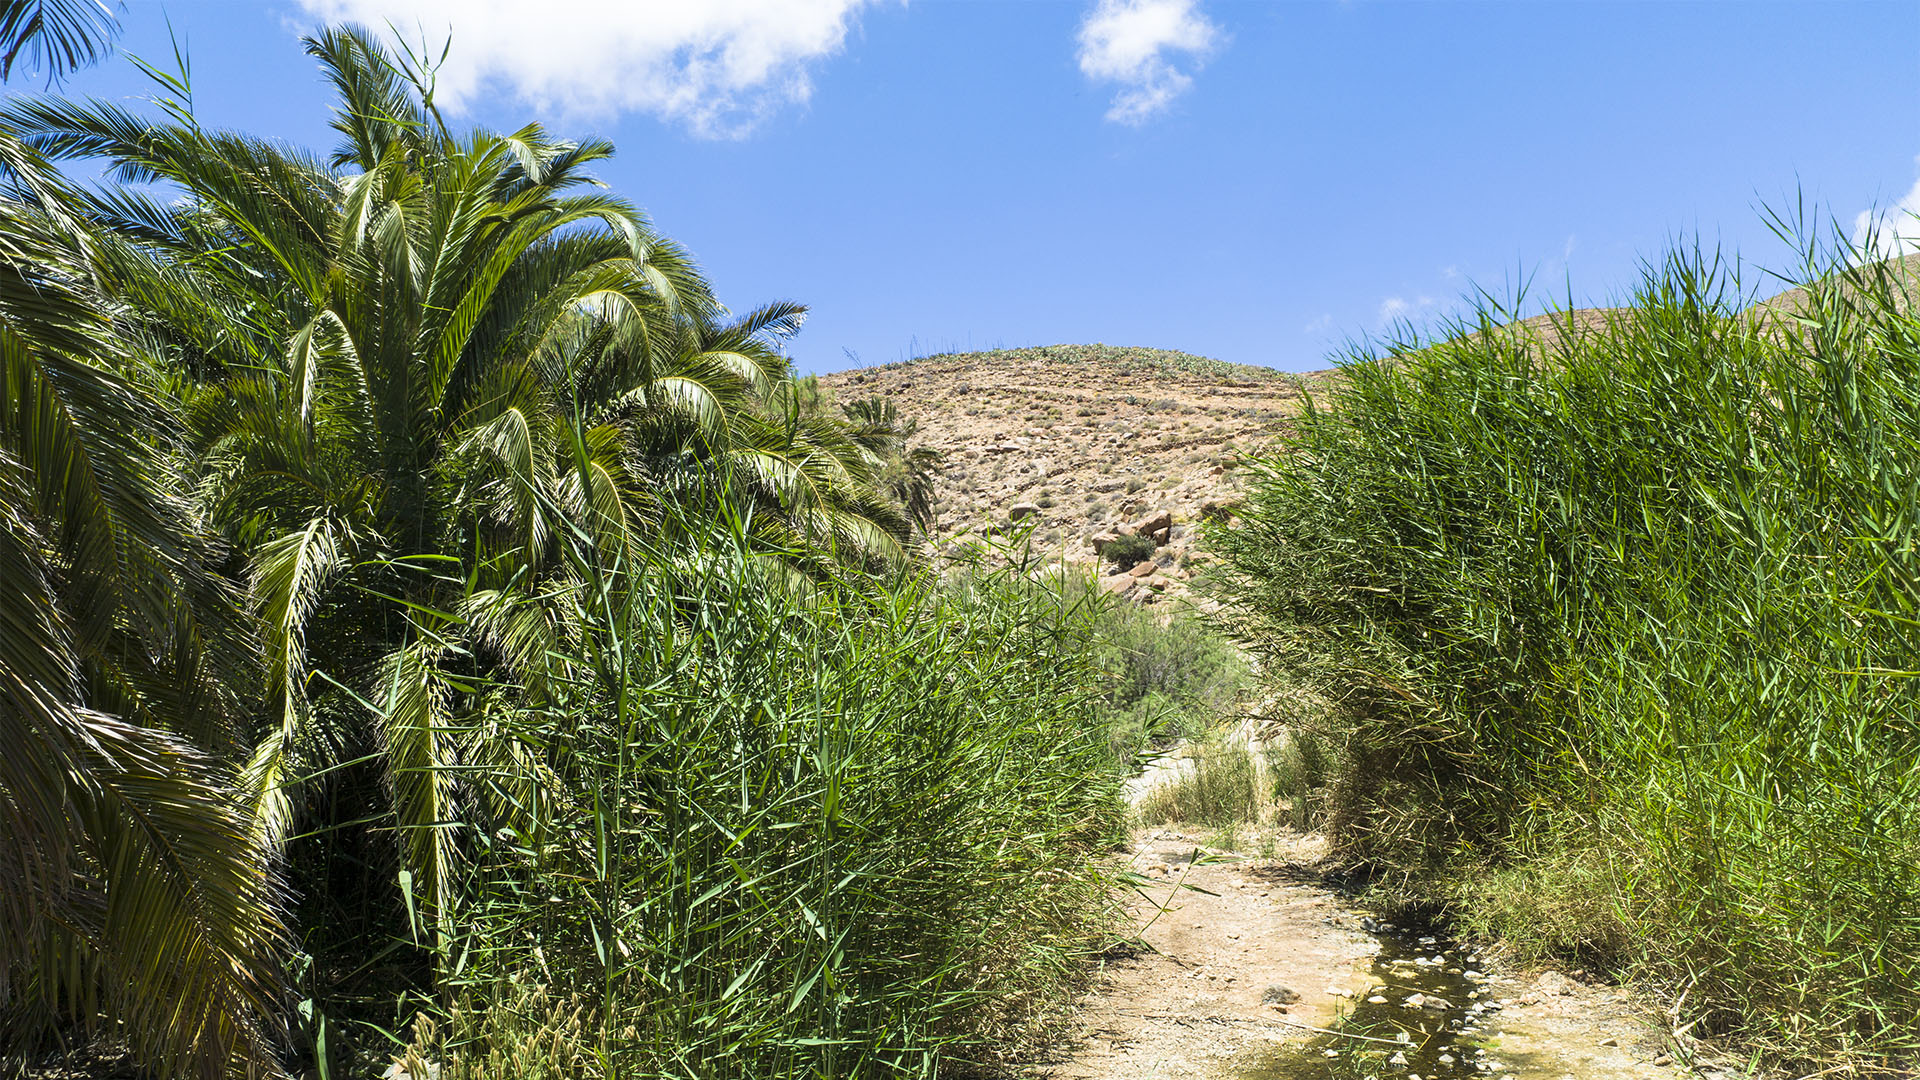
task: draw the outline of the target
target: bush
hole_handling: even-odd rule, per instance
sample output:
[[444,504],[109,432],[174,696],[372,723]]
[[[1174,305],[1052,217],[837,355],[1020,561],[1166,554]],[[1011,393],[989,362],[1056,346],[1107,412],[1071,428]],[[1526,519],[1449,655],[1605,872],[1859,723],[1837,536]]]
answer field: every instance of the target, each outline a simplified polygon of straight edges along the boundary
[[1177,765],[1192,764],[1175,779],[1150,789],[1138,804],[1137,815],[1144,824],[1177,823],[1226,828],[1257,819],[1261,802],[1258,786],[1258,767],[1247,746],[1216,738],[1195,746]]
[[1463,906],[1471,918],[1688,990],[1683,998],[1696,1034],[1733,1031],[1782,1057],[1894,1063],[1920,1051],[1920,768],[1920,568],[1911,539],[1920,527],[1920,347],[1903,275],[1844,254],[1832,273],[1811,273],[1794,320],[1749,311],[1725,264],[1696,250],[1652,269],[1630,305],[1599,318],[1513,328],[1492,308],[1431,348],[1350,357],[1334,411],[1307,410],[1291,448],[1259,459],[1243,526],[1214,534],[1225,559],[1221,590],[1266,668],[1322,689],[1340,705],[1330,809],[1340,852],[1380,869],[1382,887]]
[[1151,537],[1136,533],[1119,537],[1106,545],[1103,552],[1103,557],[1121,569],[1131,568],[1140,562],[1152,558],[1158,547]]
[[1103,707],[1115,755],[1127,761],[1150,747],[1164,747],[1176,739],[1199,736],[1211,722],[1236,710],[1250,683],[1250,672],[1238,649],[1199,619],[1175,616],[1164,621],[1136,605],[1118,604],[1104,610],[1095,631],[1098,642],[1097,661],[1107,676]]

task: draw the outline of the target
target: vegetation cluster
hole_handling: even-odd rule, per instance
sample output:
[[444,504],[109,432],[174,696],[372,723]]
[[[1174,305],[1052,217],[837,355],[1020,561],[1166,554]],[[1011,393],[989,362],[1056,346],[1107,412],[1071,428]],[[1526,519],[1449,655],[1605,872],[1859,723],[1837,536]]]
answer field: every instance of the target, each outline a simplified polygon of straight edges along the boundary
[[[117,1048],[151,1076],[380,1075],[396,1058],[411,1076],[921,1076],[1011,1042],[1099,940],[1108,903],[1099,857],[1122,825],[1091,600],[984,571],[943,583],[921,556],[934,462],[911,445],[912,424],[878,401],[831,409],[796,379],[779,345],[805,314],[787,302],[731,314],[684,251],[586,171],[613,148],[520,131],[455,133],[433,107],[431,68],[349,28],[307,42],[339,99],[329,156],[201,125],[186,75],[142,65],[159,87],[148,109],[47,94],[7,97],[0,118],[0,738],[0,1067],[71,1049]],[[88,60],[86,20],[27,25],[53,67]],[[66,161],[106,170],[93,187],[62,175]]]
[[1240,633],[1270,674],[1322,693],[1335,706],[1315,721],[1317,802],[1346,858],[1371,869],[1380,895],[1437,906],[1510,941],[1648,980],[1678,1009],[1675,1027],[1694,1035],[1734,1033],[1783,1060],[1889,1068],[1920,1051],[1920,645],[1920,566],[1914,559],[1920,484],[1920,337],[1902,267],[1807,243],[1804,289],[1790,308],[1750,308],[1736,268],[1705,252],[1681,250],[1649,270],[1630,304],[1597,321],[1558,317],[1540,334],[1490,302],[1440,340],[1351,355],[1332,407],[1309,409],[1290,443],[1262,456],[1241,526],[1215,531]]

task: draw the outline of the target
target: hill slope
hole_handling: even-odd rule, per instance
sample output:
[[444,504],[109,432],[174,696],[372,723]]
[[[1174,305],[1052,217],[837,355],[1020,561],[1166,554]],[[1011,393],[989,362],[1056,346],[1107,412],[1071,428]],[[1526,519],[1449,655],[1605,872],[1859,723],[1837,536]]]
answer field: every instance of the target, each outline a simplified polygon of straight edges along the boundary
[[[1298,412],[1305,394],[1324,384],[1331,372],[1297,375],[1161,350],[1100,345],[1061,345],[938,356],[819,377],[821,385],[844,403],[875,395],[889,398],[921,427],[918,443],[943,453],[937,534],[944,538],[1005,528],[1016,515],[1033,528],[1035,547],[1077,564],[1096,561],[1093,537],[1164,510],[1176,525],[1159,561],[1175,565],[1187,558],[1189,529],[1208,503],[1231,497],[1236,484],[1232,469],[1241,452],[1271,437],[1276,423]],[[1185,578],[1177,565],[1162,566],[1157,589],[1143,588],[1142,599]]]

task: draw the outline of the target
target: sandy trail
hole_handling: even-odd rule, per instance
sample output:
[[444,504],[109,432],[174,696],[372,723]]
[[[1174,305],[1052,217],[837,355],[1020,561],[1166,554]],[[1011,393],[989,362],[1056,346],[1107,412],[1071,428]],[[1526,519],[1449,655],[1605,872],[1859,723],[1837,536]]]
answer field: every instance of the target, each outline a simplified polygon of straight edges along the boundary
[[[1321,1026],[1335,1017],[1336,988],[1358,989],[1375,948],[1371,937],[1336,924],[1347,921],[1335,897],[1306,874],[1288,872],[1285,860],[1309,861],[1318,857],[1318,840],[1296,837],[1294,848],[1270,863],[1205,848],[1196,835],[1156,828],[1135,838],[1133,866],[1151,881],[1129,906],[1147,949],[1105,965],[1078,1014],[1075,1037],[1045,1075],[1061,1079],[1230,1077],[1232,1060],[1308,1033],[1299,1025]],[[1295,997],[1278,1007],[1265,999]]]
[[[1035,1071],[1050,1080],[1286,1080],[1325,1077],[1332,1062],[1302,1065],[1334,1046],[1364,1050],[1367,1043],[1321,1039],[1306,1056],[1298,1048],[1371,995],[1398,995],[1393,969],[1373,964],[1381,941],[1361,928],[1362,914],[1321,881],[1313,869],[1325,849],[1322,838],[1281,832],[1268,859],[1207,848],[1201,834],[1164,826],[1139,832],[1132,843],[1132,866],[1149,880],[1128,906],[1146,948],[1106,961],[1077,1009],[1069,1035]],[[1679,1044],[1622,990],[1579,982],[1556,973],[1506,972],[1489,956],[1481,1001],[1502,1003],[1479,1042],[1497,1069],[1458,1067],[1459,1074],[1490,1080],[1580,1080],[1603,1077],[1630,1080],[1722,1079],[1740,1072],[1709,1061],[1706,1046],[1686,1041]],[[1412,1073],[1383,1062],[1358,1071],[1382,1080],[1411,1080]]]

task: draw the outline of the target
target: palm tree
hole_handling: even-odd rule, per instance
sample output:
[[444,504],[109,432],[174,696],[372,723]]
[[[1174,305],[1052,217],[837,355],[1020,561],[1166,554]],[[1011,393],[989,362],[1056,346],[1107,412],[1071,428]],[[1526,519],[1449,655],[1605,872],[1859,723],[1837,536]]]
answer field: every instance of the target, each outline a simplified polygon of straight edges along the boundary
[[28,146],[0,132],[0,168],[10,187],[0,204],[0,614],[0,882],[0,1056],[26,1055],[73,1030],[114,1030],[144,1062],[178,1076],[274,1075],[284,936],[275,879],[229,794],[233,775],[218,760],[235,745],[236,704],[223,685],[239,673],[230,658],[248,654],[233,597],[213,571],[221,549],[180,496],[173,416],[143,384],[137,352],[98,297],[94,239],[68,210],[73,200]]
[[[439,955],[445,959],[464,848],[488,814],[524,814],[526,806],[485,806],[460,776],[473,767],[538,768],[526,754],[474,735],[492,698],[473,687],[504,672],[536,694],[545,656],[566,640],[564,594],[580,585],[558,546],[563,517],[590,529],[611,563],[666,519],[660,501],[714,499],[750,507],[771,551],[819,549],[864,561],[897,558],[905,522],[871,487],[877,464],[839,423],[776,408],[792,371],[776,345],[804,313],[782,304],[730,319],[688,257],[627,203],[598,189],[584,169],[612,152],[606,143],[553,141],[540,128],[454,136],[433,108],[429,86],[362,32],[342,28],[307,42],[338,92],[339,148],[325,161],[236,134],[204,130],[183,109],[156,123],[110,103],[17,98],[0,111],[48,155],[107,158],[115,179],[174,187],[183,197],[169,202],[128,187],[87,194],[84,210],[102,228],[95,263],[121,314],[170,363],[170,390],[189,423],[196,496],[209,520],[244,557],[249,604],[264,637],[267,705],[249,740],[243,786],[255,837],[276,848],[298,833],[318,858],[294,860],[318,905],[348,863],[361,868],[352,896],[394,888],[365,823],[372,803],[399,836],[398,867]],[[366,905],[388,922],[361,933],[388,932],[402,905]],[[336,843],[357,845],[347,861],[324,858]],[[366,918],[342,906],[335,922]]]
[[940,452],[927,447],[911,446],[911,440],[918,430],[917,420],[900,416],[896,403],[890,399],[874,396],[849,403],[841,407],[852,425],[850,437],[876,457],[881,464],[879,483],[923,535],[930,533],[936,508],[934,479],[942,460]]
[[8,80],[23,54],[33,70],[44,71],[49,81],[56,82],[72,71],[95,62],[108,51],[119,28],[111,10],[99,0],[0,0],[0,80]]

